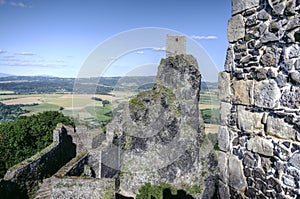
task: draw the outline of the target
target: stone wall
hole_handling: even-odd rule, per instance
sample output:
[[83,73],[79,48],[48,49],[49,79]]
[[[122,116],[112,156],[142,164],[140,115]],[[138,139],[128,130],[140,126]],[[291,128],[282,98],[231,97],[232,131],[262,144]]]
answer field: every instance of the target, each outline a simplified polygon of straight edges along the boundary
[[[76,154],[76,147],[74,143],[73,145],[72,139],[68,134],[66,128],[60,127],[55,129],[53,133],[54,142],[48,147],[31,158],[27,159],[11,168],[7,172],[4,177],[5,182],[8,184],[15,183],[23,193],[30,196],[33,195],[34,190],[37,185],[39,181],[54,174],[64,165],[73,158]],[[8,190],[0,190],[5,192]]]
[[50,182],[49,183],[49,184],[51,188],[51,198],[84,198],[111,199],[115,198],[115,179],[108,179],[86,178],[78,178],[70,177],[60,178],[52,177]]
[[221,105],[221,125],[219,129],[219,166],[220,172],[219,193],[222,198],[300,198],[299,188],[300,180],[300,103],[300,48],[299,44],[300,38],[300,0],[232,0],[232,17],[229,21],[228,28],[228,36],[229,44],[225,66],[225,71],[219,74],[219,82]]

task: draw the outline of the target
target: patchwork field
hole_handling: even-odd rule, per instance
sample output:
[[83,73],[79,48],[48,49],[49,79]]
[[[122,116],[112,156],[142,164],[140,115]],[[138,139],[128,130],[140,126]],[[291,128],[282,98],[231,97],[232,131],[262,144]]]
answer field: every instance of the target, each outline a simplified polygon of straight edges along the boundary
[[[68,93],[62,94],[18,94],[20,95],[4,93],[6,94],[0,94],[0,102],[6,105],[25,105],[21,108],[30,112],[23,115],[30,115],[49,110],[56,111],[61,111],[63,114],[74,117],[78,121],[84,121],[84,123],[106,122],[110,120],[113,116],[112,110],[116,110],[122,112],[124,105],[132,96],[137,94],[137,92],[129,91],[112,91],[110,95],[90,94],[72,94]],[[219,102],[218,98],[214,92],[208,92],[206,93],[201,93],[199,107],[205,123],[209,123],[218,124]],[[209,133],[213,133],[217,132],[217,125],[206,125],[206,131]],[[103,105],[103,100],[110,102]]]

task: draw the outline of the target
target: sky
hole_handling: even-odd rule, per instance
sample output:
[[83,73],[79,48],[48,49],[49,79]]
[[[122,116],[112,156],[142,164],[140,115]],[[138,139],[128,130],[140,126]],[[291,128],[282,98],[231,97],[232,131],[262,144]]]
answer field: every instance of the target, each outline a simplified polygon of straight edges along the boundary
[[[55,0],[0,0],[0,73],[6,73],[16,75],[46,75],[62,77],[77,77],[89,58],[97,49],[102,48],[98,53],[109,51],[117,52],[123,43],[117,42],[116,37],[122,34],[130,47],[133,42],[130,33],[139,34],[137,30],[143,29],[150,32],[154,29],[170,30],[185,35],[203,49],[214,64],[217,71],[222,71],[225,60],[226,50],[228,45],[227,36],[227,23],[231,13],[231,0],[210,1],[190,0],[181,1],[161,0],[146,1],[142,0],[89,0],[85,1]],[[94,74],[106,76],[117,76],[131,73],[140,67],[144,68],[148,65],[155,68],[155,64],[159,63],[160,59],[165,56],[164,47],[164,40],[160,46],[158,42],[143,49],[130,49],[124,54],[117,54],[117,57],[106,57],[111,60],[105,74]],[[113,49],[104,49],[106,42],[113,44]],[[101,61],[97,60],[99,66]],[[137,36],[143,38],[143,35]]]

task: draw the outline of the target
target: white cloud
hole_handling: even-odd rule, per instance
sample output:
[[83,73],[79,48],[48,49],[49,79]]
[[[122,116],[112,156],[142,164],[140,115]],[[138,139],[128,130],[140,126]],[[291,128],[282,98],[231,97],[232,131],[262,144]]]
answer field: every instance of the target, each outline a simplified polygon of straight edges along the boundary
[[22,2],[10,2],[10,5],[16,7],[24,7],[22,8],[29,7],[27,6]]
[[0,49],[0,54],[2,54],[6,53],[6,51]]
[[166,51],[166,47],[160,47],[162,48],[156,47],[158,48],[154,48],[151,50],[156,51]]
[[140,54],[144,54],[144,51],[138,51],[135,53]]
[[31,56],[35,55],[35,53],[29,52],[22,52],[18,53],[14,53],[17,55],[26,55]]
[[213,40],[218,39],[217,36],[204,36],[195,35],[191,36],[192,39],[199,40]]
[[1,5],[5,4],[5,0],[0,0],[0,5]]

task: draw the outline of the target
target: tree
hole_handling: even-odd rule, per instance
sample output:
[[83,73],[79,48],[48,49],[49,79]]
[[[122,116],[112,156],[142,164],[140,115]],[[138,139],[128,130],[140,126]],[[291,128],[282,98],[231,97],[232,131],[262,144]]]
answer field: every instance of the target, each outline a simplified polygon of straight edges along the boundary
[[107,100],[103,100],[102,103],[102,104],[104,108],[106,104],[110,104],[111,103]]
[[61,123],[75,127],[73,120],[69,117],[64,116],[63,114],[57,111],[45,111],[45,112],[30,116],[22,116],[15,120],[11,122],[3,123],[0,124],[0,149],[1,153],[0,160],[0,179],[4,175],[7,169],[16,164],[32,156],[46,147],[52,143],[53,136],[52,134],[54,129],[58,123]]

